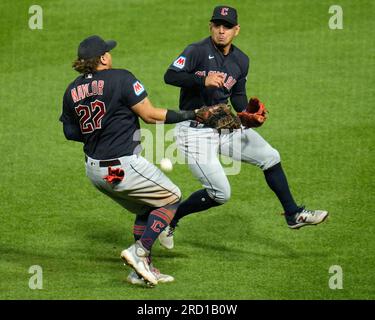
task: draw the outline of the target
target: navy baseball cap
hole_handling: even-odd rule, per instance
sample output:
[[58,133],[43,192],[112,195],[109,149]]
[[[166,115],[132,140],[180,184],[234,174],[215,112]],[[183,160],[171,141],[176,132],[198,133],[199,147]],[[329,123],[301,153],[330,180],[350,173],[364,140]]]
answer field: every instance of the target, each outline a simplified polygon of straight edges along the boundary
[[212,22],[219,21],[224,21],[226,22],[232,26],[234,26],[238,24],[237,17],[237,11],[233,7],[225,6],[218,6],[214,8],[214,9],[212,17],[210,21]]
[[79,44],[78,51],[78,58],[83,59],[88,59],[100,56],[104,54],[105,52],[109,52],[111,50],[117,45],[116,41],[112,40],[105,41],[100,37],[96,35],[94,35],[85,39]]

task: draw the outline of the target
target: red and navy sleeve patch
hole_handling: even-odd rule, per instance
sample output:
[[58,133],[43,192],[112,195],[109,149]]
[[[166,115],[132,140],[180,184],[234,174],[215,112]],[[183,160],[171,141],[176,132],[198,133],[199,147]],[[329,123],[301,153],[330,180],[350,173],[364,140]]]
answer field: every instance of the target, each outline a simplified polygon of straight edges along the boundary
[[184,56],[180,56],[174,61],[173,66],[178,68],[181,69],[185,66],[186,61],[186,57]]
[[138,81],[137,80],[134,84],[133,82],[133,87],[134,91],[137,96],[141,95],[145,90],[142,84]]

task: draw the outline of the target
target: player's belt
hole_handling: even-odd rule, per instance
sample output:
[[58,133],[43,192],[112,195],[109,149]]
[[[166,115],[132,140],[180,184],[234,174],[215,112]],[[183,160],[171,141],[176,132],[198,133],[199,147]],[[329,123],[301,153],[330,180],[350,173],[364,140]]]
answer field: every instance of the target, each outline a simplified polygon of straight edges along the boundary
[[[99,167],[107,167],[112,166],[121,165],[121,163],[119,159],[114,159],[112,160],[100,160],[99,163]],[[85,161],[86,163],[88,159],[86,155],[85,156]]]

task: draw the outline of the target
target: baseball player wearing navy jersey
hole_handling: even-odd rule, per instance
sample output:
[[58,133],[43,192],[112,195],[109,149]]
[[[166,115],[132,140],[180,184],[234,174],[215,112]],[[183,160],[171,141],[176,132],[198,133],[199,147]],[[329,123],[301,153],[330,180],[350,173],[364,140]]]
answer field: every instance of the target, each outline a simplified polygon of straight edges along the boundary
[[[286,177],[281,166],[279,152],[275,149],[253,129],[239,129],[232,132],[222,133],[194,121],[186,121],[177,124],[175,130],[176,142],[180,151],[188,160],[189,167],[194,176],[199,180],[204,188],[194,193],[180,205],[170,225],[159,237],[162,244],[169,249],[173,247],[173,235],[174,229],[180,219],[189,214],[205,210],[215,206],[221,205],[228,201],[231,195],[230,185],[217,156],[218,152],[236,160],[255,165],[263,171],[267,184],[274,192],[283,206],[287,223],[290,228],[295,229],[308,225],[321,223],[328,215],[328,211],[314,210],[308,210],[296,204],[289,189]],[[210,37],[189,45],[185,49],[169,67],[164,77],[166,83],[181,88],[179,105],[181,110],[191,110],[195,106],[207,105],[207,106],[230,102],[237,112],[243,111],[248,103],[246,91],[246,83],[249,67],[249,57],[232,43],[233,39],[240,33],[236,9],[228,6],[219,6],[214,9],[210,24]]]
[[74,69],[81,74],[66,89],[63,99],[63,108],[60,120],[63,124],[64,133],[67,139],[82,142],[85,155],[86,174],[96,188],[111,198],[129,211],[136,214],[134,229],[135,244],[122,251],[121,258],[136,271],[127,276],[130,283],[156,285],[157,283],[173,281],[173,277],[161,274],[151,263],[150,251],[155,240],[172,219],[181,199],[181,191],[159,169],[141,156],[139,116],[147,123],[163,122],[168,124],[195,118],[195,110],[177,111],[155,108],[147,97],[147,93],[141,81],[130,72],[123,69],[112,69],[112,58],[109,51],[116,46],[116,41],[105,41],[98,36],[91,36],[81,42],[78,49],[78,58],[73,64]]

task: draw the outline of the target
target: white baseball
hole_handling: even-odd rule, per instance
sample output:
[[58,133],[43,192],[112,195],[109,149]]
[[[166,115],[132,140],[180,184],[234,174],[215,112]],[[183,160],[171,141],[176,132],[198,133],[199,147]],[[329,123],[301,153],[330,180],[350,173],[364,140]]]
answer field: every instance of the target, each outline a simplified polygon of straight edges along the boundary
[[169,172],[172,171],[173,167],[171,160],[168,158],[164,158],[160,161],[160,165],[161,169],[165,172]]

